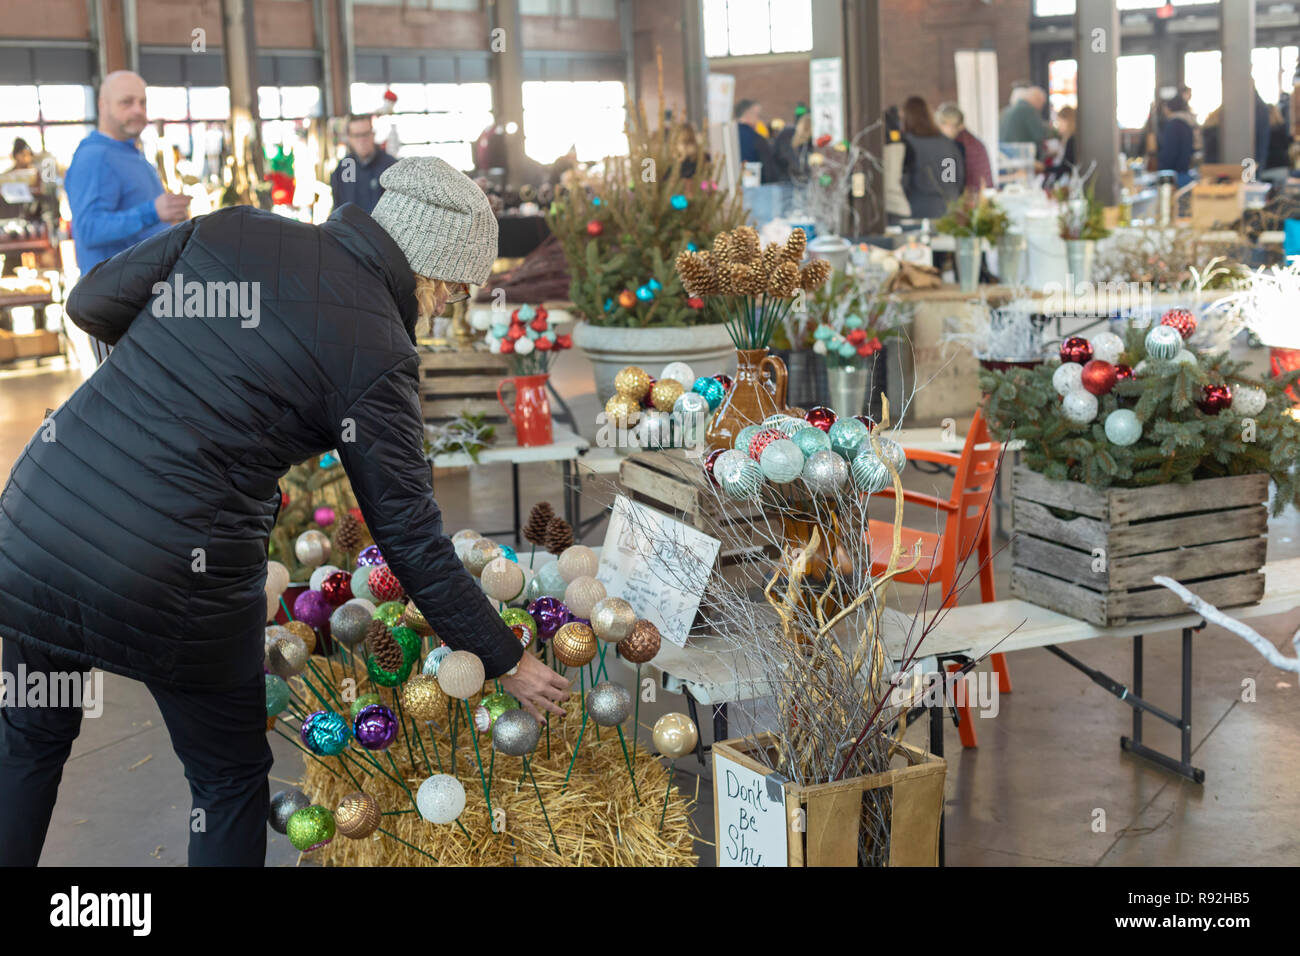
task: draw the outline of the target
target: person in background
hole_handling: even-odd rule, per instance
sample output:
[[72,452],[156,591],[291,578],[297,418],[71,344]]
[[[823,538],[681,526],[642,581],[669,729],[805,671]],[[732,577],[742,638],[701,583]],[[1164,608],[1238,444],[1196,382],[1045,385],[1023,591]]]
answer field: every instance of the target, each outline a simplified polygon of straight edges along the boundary
[[1222,115],[1222,105],[1210,111],[1201,127],[1202,155],[1202,162],[1210,164],[1220,164],[1220,126]]
[[701,162],[707,162],[708,158],[701,150],[695,128],[691,123],[678,123],[671,127],[670,140],[673,157],[682,178],[689,179],[694,177],[699,169]]
[[1270,137],[1270,108],[1260,95],[1256,87],[1253,92],[1255,113],[1254,128],[1254,137],[1255,141],[1254,156],[1258,169],[1264,169],[1267,165],[1268,149]]
[[892,104],[883,112],[883,121],[885,128],[885,140],[882,150],[881,161],[884,192],[884,203],[887,220],[890,225],[897,225],[900,220],[911,218],[911,210],[903,186],[903,169],[907,153],[907,147],[903,140],[901,115],[898,106]]
[[1176,174],[1178,187],[1184,186],[1192,180],[1191,168],[1195,146],[1195,131],[1196,122],[1184,100],[1178,95],[1166,101],[1162,107],[1164,122],[1159,129],[1157,163],[1160,170],[1171,170]]
[[[107,74],[98,93],[98,126],[78,145],[65,177],[78,270],[85,277],[101,262],[188,217],[190,197],[166,193],[154,164],[144,157],[137,139],[147,124],[145,84],[141,76],[125,70]],[[103,363],[110,347],[92,335],[90,339],[96,362]]]
[[965,171],[965,190],[977,194],[984,188],[991,188],[995,185],[988,154],[984,144],[964,126],[964,115],[956,104],[949,102],[940,105],[936,112],[937,125],[943,134],[956,142],[962,153]]
[[742,98],[735,107],[735,115],[738,125],[741,163],[757,162],[762,164],[762,183],[774,182],[776,171],[771,145],[768,140],[757,128],[761,121],[761,105],[756,101]]
[[1001,115],[999,134],[999,141],[1003,143],[1029,143],[1035,146],[1035,158],[1042,159],[1044,154],[1044,145],[1050,134],[1041,114],[1048,98],[1041,87],[1027,85],[1013,89],[1009,106]]
[[773,152],[778,171],[777,178],[781,181],[793,181],[806,179],[808,172],[808,157],[812,147],[811,122],[811,114],[801,102],[795,109],[795,123],[782,129],[773,144]]
[[1067,105],[1057,111],[1056,126],[1058,145],[1054,153],[1049,159],[1046,181],[1049,185],[1067,179],[1077,163],[1075,133],[1077,128],[1077,114],[1075,108]]
[[345,131],[348,153],[338,164],[331,175],[330,183],[335,209],[346,203],[353,203],[368,213],[374,209],[384,190],[379,179],[397,160],[376,143],[373,116],[352,114],[346,119]]
[[16,137],[14,141],[11,156],[13,163],[12,170],[22,170],[32,168],[34,163],[34,152],[28,143],[22,137]]
[[944,135],[935,122],[932,113],[925,100],[919,96],[911,96],[905,101],[902,112],[902,130],[906,151],[903,168],[903,186],[914,218],[936,219],[944,215],[950,202],[961,194],[965,186],[965,169],[961,151],[956,142]]

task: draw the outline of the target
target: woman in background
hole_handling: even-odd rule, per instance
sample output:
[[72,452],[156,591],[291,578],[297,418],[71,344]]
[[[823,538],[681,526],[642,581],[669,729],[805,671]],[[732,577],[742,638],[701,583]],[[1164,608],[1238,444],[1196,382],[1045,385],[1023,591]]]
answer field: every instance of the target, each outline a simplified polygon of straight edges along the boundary
[[937,219],[944,215],[950,202],[960,196],[965,187],[965,167],[960,147],[940,130],[924,98],[913,95],[905,101],[902,112],[902,132],[906,151],[904,159],[902,180],[913,218]]

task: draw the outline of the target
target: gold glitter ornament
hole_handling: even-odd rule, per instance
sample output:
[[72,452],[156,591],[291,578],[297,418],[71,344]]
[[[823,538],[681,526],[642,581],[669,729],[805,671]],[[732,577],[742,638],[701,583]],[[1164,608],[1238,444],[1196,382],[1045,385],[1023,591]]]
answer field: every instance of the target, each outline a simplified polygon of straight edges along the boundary
[[349,794],[342,799],[334,814],[337,832],[346,838],[361,839],[368,837],[378,829],[381,818],[378,802],[369,794],[358,791]]
[[403,711],[418,721],[428,721],[445,715],[449,697],[443,690],[437,679],[421,674],[411,676],[401,687],[400,696]]
[[468,699],[481,691],[485,678],[485,670],[481,659],[471,652],[456,650],[447,655],[438,666],[437,679],[442,689],[448,696],[461,700]]
[[552,648],[557,660],[566,666],[573,667],[585,666],[595,657],[597,650],[597,640],[593,631],[588,625],[577,622],[568,622],[557,631],[552,640]]
[[604,409],[607,421],[618,427],[626,427],[635,424],[640,415],[641,407],[639,402],[627,395],[617,393],[608,400]]
[[618,643],[630,635],[636,621],[636,615],[630,604],[622,598],[608,596],[595,604],[590,617],[592,627],[594,632],[599,639],[608,643]]
[[698,731],[694,723],[687,715],[680,713],[670,713],[662,716],[656,722],[653,729],[653,742],[659,753],[672,759],[677,759],[695,750],[698,742]]
[[628,366],[619,371],[615,378],[615,391],[635,401],[639,404],[645,396],[650,387],[650,377],[642,368],[635,366]]
[[652,388],[651,397],[652,403],[657,410],[665,412],[671,412],[678,398],[684,393],[685,389],[681,382],[674,379],[659,379]]
[[308,655],[313,654],[316,648],[317,636],[315,631],[311,626],[300,620],[292,620],[281,626],[287,630],[301,638],[307,648]]

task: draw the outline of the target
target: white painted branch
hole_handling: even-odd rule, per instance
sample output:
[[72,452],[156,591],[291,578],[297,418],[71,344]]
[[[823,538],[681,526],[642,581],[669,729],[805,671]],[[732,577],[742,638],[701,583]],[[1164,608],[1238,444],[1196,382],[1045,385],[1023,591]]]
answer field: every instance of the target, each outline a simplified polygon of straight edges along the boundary
[[1207,621],[1216,624],[1246,640],[1271,664],[1279,669],[1300,674],[1300,629],[1291,640],[1297,651],[1297,657],[1287,657],[1267,639],[1242,622],[1231,617],[1193,593],[1176,581],[1166,576],[1153,576],[1153,582],[1169,589],[1193,610]]

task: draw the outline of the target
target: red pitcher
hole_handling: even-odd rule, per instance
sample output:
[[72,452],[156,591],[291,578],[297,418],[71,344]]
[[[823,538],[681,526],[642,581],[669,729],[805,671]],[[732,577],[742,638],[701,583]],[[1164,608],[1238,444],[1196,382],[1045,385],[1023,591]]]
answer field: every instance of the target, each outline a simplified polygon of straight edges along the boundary
[[[552,421],[547,392],[548,374],[535,374],[503,379],[497,389],[498,399],[515,428],[518,446],[538,446],[552,443]],[[516,392],[513,409],[506,402],[502,395],[502,390],[512,384]]]

